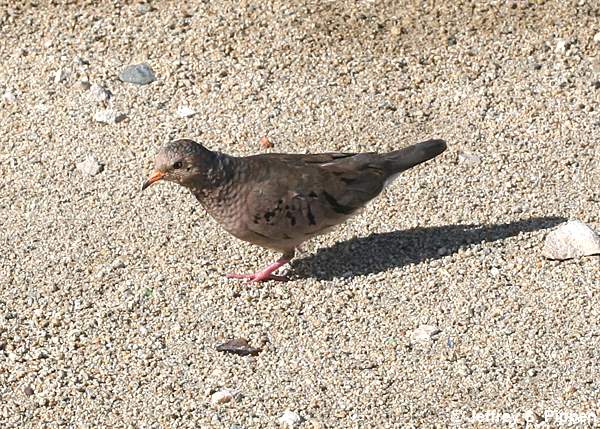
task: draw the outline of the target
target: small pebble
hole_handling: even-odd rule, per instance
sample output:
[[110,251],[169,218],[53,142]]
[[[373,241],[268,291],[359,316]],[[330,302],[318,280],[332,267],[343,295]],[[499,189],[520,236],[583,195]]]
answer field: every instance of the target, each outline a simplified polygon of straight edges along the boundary
[[80,89],[86,91],[90,89],[91,85],[88,80],[82,80],[78,82]]
[[103,171],[104,166],[98,161],[94,155],[88,155],[85,160],[76,164],[77,169],[85,175],[93,177]]
[[79,56],[75,56],[73,59],[73,63],[78,66],[88,65],[90,63],[88,62]]
[[59,68],[55,73],[54,79],[54,83],[56,83],[57,84],[66,80],[67,75],[65,70],[63,68]]
[[138,5],[137,10],[139,14],[144,14],[150,12],[152,9],[151,5],[146,3],[142,3]]
[[593,40],[596,44],[600,44],[600,32],[599,32],[594,35]]
[[116,258],[111,264],[110,266],[111,270],[114,270],[124,268],[126,267],[126,265],[120,258]]
[[463,164],[472,165],[479,164],[481,161],[481,157],[478,155],[473,153],[463,152],[462,151],[458,153],[458,159],[459,163]]
[[3,95],[3,100],[8,103],[13,103],[16,101],[16,97],[10,90],[6,90]]
[[278,423],[282,426],[286,428],[293,428],[299,425],[303,421],[302,417],[298,414],[292,411],[286,410],[278,420]]
[[427,342],[431,341],[435,339],[434,337],[441,332],[437,327],[430,325],[421,325],[410,333],[410,338],[412,343],[418,343]]
[[154,72],[150,66],[145,63],[130,65],[124,68],[119,75],[119,79],[124,82],[133,83],[133,84],[142,85],[148,84],[156,80]]
[[560,54],[565,54],[568,48],[568,44],[566,40],[562,39],[559,39],[556,44],[555,48],[555,52],[559,53]]
[[195,110],[187,106],[179,106],[177,110],[177,116],[181,118],[191,117],[197,113]]
[[231,402],[236,396],[236,392],[229,389],[222,389],[212,394],[210,401],[213,406],[220,405]]
[[256,356],[260,353],[261,349],[251,346],[246,339],[241,338],[237,338],[226,342],[216,347],[216,351],[231,353],[243,356],[251,355]]
[[544,243],[542,255],[548,259],[563,260],[600,254],[600,236],[588,226],[582,222],[577,220],[573,220],[563,224],[548,234]]
[[378,108],[382,110],[396,111],[397,109],[397,107],[392,103],[386,100],[380,103],[379,102]]
[[24,389],[24,394],[27,396],[32,396],[34,393],[34,391],[32,387],[30,386],[26,386]]
[[542,417],[539,415],[534,411],[530,409],[526,410],[523,414],[523,418],[525,422],[534,423],[538,423],[542,421]]
[[99,102],[103,102],[107,101],[111,97],[110,92],[101,86],[97,84],[92,84],[89,89],[89,95],[92,100]]
[[125,119],[126,115],[122,113],[116,111],[112,109],[107,109],[96,112],[94,118],[97,122],[109,124],[115,124]]

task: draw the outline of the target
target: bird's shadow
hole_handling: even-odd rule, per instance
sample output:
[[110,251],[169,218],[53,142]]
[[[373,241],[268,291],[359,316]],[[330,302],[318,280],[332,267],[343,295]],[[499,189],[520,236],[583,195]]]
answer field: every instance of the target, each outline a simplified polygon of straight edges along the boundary
[[407,265],[440,258],[455,253],[462,247],[484,242],[492,242],[514,236],[522,232],[529,232],[554,227],[567,219],[559,217],[536,217],[503,224],[490,224],[486,225],[466,224],[450,225],[434,227],[420,227],[384,233],[377,233],[364,237],[357,237],[319,250],[313,255],[294,261],[292,266],[295,276],[299,278],[314,278],[322,280],[330,280],[336,278],[345,278],[376,273]]

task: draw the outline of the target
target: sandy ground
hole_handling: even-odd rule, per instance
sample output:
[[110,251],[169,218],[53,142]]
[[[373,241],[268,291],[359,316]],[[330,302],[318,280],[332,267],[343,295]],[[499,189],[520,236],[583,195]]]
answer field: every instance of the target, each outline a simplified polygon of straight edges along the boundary
[[[300,428],[462,427],[527,421],[540,427],[600,425],[600,261],[597,256],[559,263],[542,259],[540,252],[549,229],[568,219],[578,219],[600,230],[600,35],[600,8],[593,1],[387,2],[376,1],[236,2],[27,2],[0,2],[0,247],[0,426],[7,428],[188,427],[240,429],[275,427],[286,409],[303,418]],[[249,285],[222,277],[229,271],[252,271],[277,256],[233,238],[219,228],[184,189],[166,183],[139,192],[159,145],[174,138],[189,137],[231,154],[257,154],[263,135],[276,145],[269,151],[296,152],[388,150],[433,137],[447,139],[450,150],[435,160],[406,173],[354,220],[333,233],[310,242],[288,271],[291,283]],[[157,81],[143,87],[119,81],[118,75],[126,65],[145,61],[155,70]],[[217,352],[216,345],[241,336],[263,352],[245,357]],[[91,154],[105,167],[97,176],[85,176],[75,166]],[[127,116],[115,125],[98,123],[94,114],[108,107]],[[225,388],[237,391],[235,401],[212,406],[211,394]],[[92,98],[90,84],[100,85],[113,95],[108,101]],[[424,324],[436,328],[430,338],[416,339],[413,331]],[[180,119],[176,112],[181,105],[195,109],[195,116]]]

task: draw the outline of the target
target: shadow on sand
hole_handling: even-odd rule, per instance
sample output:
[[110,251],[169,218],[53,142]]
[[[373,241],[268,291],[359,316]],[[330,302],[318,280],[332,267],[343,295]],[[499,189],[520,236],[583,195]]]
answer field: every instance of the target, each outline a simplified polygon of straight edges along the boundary
[[537,217],[504,224],[478,225],[451,225],[436,227],[420,227],[385,233],[377,233],[364,237],[358,237],[318,250],[316,254],[294,261],[292,267],[296,278],[314,278],[324,280],[377,273],[410,264],[416,264],[426,260],[434,260],[457,252],[461,247],[484,242],[491,242],[517,235],[521,232],[530,232],[554,227],[567,219],[559,217]]

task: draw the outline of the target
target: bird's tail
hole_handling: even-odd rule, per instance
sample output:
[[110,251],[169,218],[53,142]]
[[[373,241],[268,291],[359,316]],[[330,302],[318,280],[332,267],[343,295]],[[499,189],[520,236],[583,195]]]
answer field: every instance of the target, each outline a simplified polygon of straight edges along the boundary
[[419,143],[396,151],[390,152],[384,155],[384,161],[385,167],[389,175],[396,175],[417,165],[433,158],[444,152],[447,147],[445,140],[436,139]]

